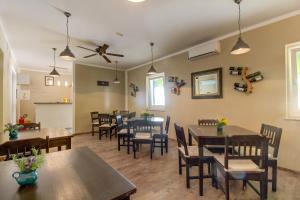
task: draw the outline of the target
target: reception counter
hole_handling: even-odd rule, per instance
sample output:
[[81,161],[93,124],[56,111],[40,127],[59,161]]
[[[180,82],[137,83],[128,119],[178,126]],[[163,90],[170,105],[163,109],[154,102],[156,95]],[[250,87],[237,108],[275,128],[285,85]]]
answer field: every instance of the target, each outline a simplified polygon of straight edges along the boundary
[[68,129],[72,128],[72,103],[56,102],[36,102],[35,105],[36,122],[40,122],[41,124],[41,128],[68,128]]

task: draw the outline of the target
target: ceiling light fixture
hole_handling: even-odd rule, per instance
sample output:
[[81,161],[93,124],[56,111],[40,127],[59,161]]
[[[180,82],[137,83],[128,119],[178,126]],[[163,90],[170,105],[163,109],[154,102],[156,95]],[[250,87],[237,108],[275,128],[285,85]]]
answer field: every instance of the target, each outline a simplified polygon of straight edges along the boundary
[[69,31],[69,17],[72,15],[68,12],[64,12],[65,17],[66,15],[67,21],[66,25],[67,31],[67,45],[65,49],[60,53],[60,57],[64,59],[65,60],[66,60],[70,61],[75,60],[75,56],[74,55],[71,51],[69,47],[70,40]]
[[120,84],[120,81],[118,80],[117,73],[117,69],[118,61],[115,61],[116,65],[115,78],[113,82],[115,84]]
[[56,60],[55,56],[56,58],[55,53],[56,55],[55,51],[56,53],[56,48],[52,48],[53,50],[53,59],[54,63],[53,61],[54,66],[53,64],[53,69],[50,73],[49,75],[52,76],[57,77],[61,75],[57,72],[56,67]]
[[137,3],[145,1],[146,0],[127,0],[131,2]]
[[241,11],[240,2],[241,4],[242,0],[234,0],[234,2],[238,5],[239,9],[238,28],[239,26],[239,36],[238,40],[232,49],[231,52],[232,55],[238,55],[246,53],[250,51],[251,50],[248,44],[244,41],[243,41],[242,37],[241,26]]
[[147,73],[148,75],[152,75],[157,73],[156,69],[154,67],[154,60],[153,49],[154,43],[152,42],[150,43],[151,49],[151,57],[152,55],[151,62],[151,66]]

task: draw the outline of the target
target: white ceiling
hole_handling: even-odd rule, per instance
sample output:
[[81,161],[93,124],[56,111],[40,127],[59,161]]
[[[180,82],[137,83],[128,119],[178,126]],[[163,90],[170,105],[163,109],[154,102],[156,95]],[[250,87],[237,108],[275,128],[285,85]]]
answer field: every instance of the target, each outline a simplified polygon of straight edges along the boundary
[[[137,66],[150,60],[150,51],[149,42],[153,41],[155,45],[155,57],[161,57],[231,32],[237,30],[237,7],[232,0],[147,0],[141,3],[134,3],[124,0],[0,0],[0,18],[7,35],[9,42],[16,57],[19,67],[28,68],[49,69],[48,65],[52,63],[52,47],[56,47],[59,53],[64,49],[66,42],[65,33],[66,29],[65,25],[66,21],[64,15],[49,5],[50,4],[72,13],[70,20],[71,48],[78,61],[95,65],[114,67],[114,64],[108,64],[102,59],[95,57],[84,59],[82,57],[91,53],[78,48],[75,45],[82,45],[87,47],[94,48],[93,44],[101,44],[106,43],[110,45],[109,51],[125,54],[125,58],[120,59],[120,67],[127,68]],[[300,10],[299,0],[243,0],[242,5],[242,26],[249,26],[295,10]],[[72,63],[57,59],[58,66],[71,68]],[[116,32],[123,33],[123,37],[118,36]]]

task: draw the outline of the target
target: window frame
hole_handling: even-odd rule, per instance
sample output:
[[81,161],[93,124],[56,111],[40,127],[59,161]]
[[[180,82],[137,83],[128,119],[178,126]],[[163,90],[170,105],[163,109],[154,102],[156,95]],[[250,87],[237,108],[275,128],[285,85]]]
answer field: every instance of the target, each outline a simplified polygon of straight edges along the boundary
[[286,114],[285,118],[287,119],[294,120],[300,120],[300,108],[298,108],[298,92],[297,65],[297,61],[295,64],[295,60],[292,60],[293,56],[297,57],[297,52],[300,52],[300,42],[290,44],[286,45],[285,49],[286,61]]
[[[165,75],[163,71],[162,73],[158,73],[153,75],[150,75],[146,76],[146,102],[147,110],[158,111],[163,111],[165,110],[166,100],[166,96],[165,79]],[[158,78],[163,78],[163,80],[164,96],[165,100],[164,105],[151,105],[151,101],[152,97],[151,98],[150,80]]]

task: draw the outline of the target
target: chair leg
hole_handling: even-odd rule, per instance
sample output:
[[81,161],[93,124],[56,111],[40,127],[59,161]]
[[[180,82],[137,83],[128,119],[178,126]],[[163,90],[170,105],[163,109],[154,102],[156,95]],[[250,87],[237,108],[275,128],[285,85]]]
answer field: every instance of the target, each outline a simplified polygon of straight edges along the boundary
[[182,175],[182,162],[180,154],[178,154],[178,158],[179,164],[178,162],[179,170],[179,174]]
[[225,199],[228,200],[230,199],[229,188],[229,178],[227,173],[226,172],[225,179]]
[[101,140],[102,134],[102,130],[99,130],[99,140]]
[[246,190],[247,186],[247,180],[243,180],[243,190]]
[[186,187],[189,188],[190,188],[190,172],[189,174],[190,170],[189,172],[190,168],[190,165],[188,161],[186,161]]
[[92,126],[92,136],[94,136],[94,126]]
[[136,145],[134,141],[133,144],[133,149],[134,155],[134,159],[136,159]]
[[152,161],[153,153],[153,143],[151,143],[150,146],[150,157]]
[[206,170],[208,170],[208,174],[211,175],[211,165],[212,164],[208,163],[207,164],[208,169]]
[[120,138],[121,140],[120,135],[117,136],[118,142],[118,151],[120,151]]
[[165,138],[165,150],[167,154],[168,152],[168,138]]
[[161,155],[163,155],[163,138],[162,137],[160,142],[161,144]]
[[272,167],[272,191],[275,192],[276,192],[277,188],[277,162],[275,162]]

